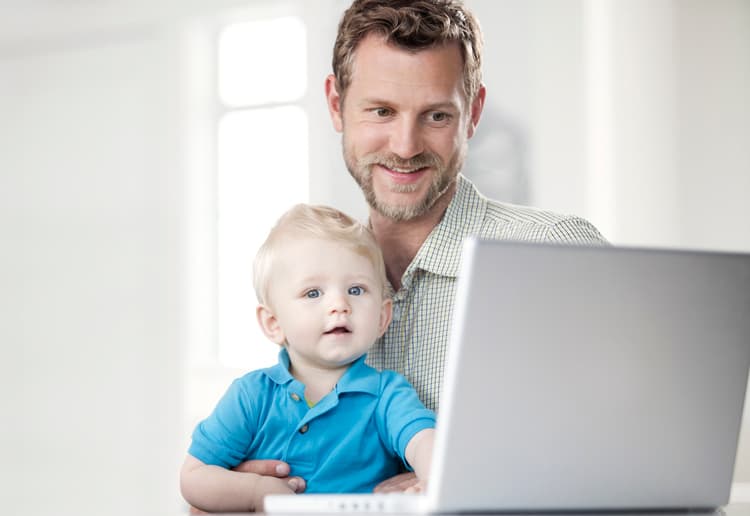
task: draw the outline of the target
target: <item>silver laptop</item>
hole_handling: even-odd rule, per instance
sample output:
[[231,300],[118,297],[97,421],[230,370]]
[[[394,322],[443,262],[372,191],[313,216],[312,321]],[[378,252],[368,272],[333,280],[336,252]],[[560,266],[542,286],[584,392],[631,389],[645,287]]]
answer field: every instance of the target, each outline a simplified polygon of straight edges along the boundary
[[425,495],[299,495],[266,497],[266,512],[280,513],[356,511],[457,513],[461,512],[627,511],[677,509],[710,510],[728,504],[750,362],[750,254],[606,247],[594,248],[495,242],[471,238],[465,243],[445,374],[430,483]]

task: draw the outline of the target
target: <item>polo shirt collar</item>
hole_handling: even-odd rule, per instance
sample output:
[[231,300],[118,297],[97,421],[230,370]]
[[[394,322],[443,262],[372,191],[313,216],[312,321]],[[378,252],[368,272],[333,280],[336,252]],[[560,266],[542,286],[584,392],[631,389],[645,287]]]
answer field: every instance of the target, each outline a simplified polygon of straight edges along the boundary
[[290,362],[287,350],[284,346],[279,350],[278,359],[279,363],[264,370],[265,374],[273,381],[279,385],[283,385],[295,380],[289,371]]
[[[364,392],[376,395],[379,393],[380,381],[379,373],[374,369],[365,363],[366,354],[352,363],[334,388],[337,394],[345,392]],[[281,385],[296,381],[289,371],[290,361],[288,353],[286,348],[282,348],[278,354],[279,363],[274,366],[267,368],[264,372],[274,382]]]
[[366,355],[363,355],[352,364],[336,385],[335,390],[337,393],[350,392],[364,392],[376,395],[379,393],[380,385],[380,376],[377,371],[365,363]]
[[406,271],[407,276],[417,269],[421,269],[441,276],[457,277],[460,263],[463,242],[467,236],[479,234],[487,208],[487,199],[479,193],[473,184],[460,173],[457,178],[456,192],[439,224],[430,233]]

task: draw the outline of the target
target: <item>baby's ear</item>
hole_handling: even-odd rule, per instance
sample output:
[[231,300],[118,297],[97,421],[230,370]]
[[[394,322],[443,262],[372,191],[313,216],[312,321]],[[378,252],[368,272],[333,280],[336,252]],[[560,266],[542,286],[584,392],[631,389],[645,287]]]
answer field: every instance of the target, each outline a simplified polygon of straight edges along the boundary
[[389,298],[384,299],[381,307],[380,324],[380,329],[379,336],[383,335],[387,329],[391,321],[392,317],[392,300]]
[[256,309],[256,316],[261,329],[268,339],[280,345],[284,344],[286,339],[283,331],[279,323],[277,318],[271,309],[268,306],[260,304]]

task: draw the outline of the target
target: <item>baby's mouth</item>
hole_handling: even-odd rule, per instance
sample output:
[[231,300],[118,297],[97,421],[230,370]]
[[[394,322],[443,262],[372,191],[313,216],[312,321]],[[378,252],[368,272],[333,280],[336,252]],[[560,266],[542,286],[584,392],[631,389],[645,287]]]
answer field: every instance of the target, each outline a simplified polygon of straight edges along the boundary
[[333,334],[339,334],[352,333],[349,329],[344,326],[337,326],[325,332],[324,334],[328,335]]

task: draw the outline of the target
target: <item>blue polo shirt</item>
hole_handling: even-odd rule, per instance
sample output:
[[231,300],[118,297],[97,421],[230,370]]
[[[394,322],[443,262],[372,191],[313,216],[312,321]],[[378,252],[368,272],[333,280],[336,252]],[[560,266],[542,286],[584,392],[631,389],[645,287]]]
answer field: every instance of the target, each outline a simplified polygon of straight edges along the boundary
[[276,459],[286,461],[291,466],[291,474],[306,479],[306,493],[325,492],[370,492],[381,481],[399,473],[401,464],[406,464],[405,449],[408,442],[418,431],[435,426],[435,414],[423,406],[413,388],[404,377],[392,371],[379,372],[364,363],[364,355],[351,365],[332,391],[310,409],[304,400],[304,385],[292,377],[289,371],[289,359],[286,349],[281,349],[277,366],[249,373],[233,382],[210,416],[199,424],[194,431],[189,454],[205,463],[231,468],[248,459]]

